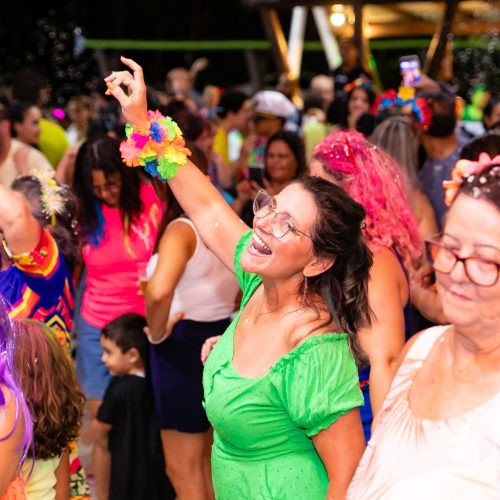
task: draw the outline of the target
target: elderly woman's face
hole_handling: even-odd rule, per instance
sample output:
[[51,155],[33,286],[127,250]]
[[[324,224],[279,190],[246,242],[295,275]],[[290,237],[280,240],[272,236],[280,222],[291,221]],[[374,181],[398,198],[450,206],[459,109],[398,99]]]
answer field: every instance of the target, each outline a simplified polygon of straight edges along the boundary
[[[313,257],[313,248],[311,239],[304,235],[290,231],[281,238],[274,236],[272,227],[274,212],[262,218],[254,217],[253,236],[241,259],[241,265],[248,272],[256,273],[263,277],[274,279],[286,279],[303,272],[302,271]],[[317,213],[317,208],[313,196],[297,184],[291,184],[282,190],[278,195],[273,198],[275,211],[288,214],[296,228],[305,233],[310,235],[315,224]]]
[[[442,243],[451,248],[462,258],[473,256],[500,263],[500,212],[492,203],[479,199],[474,199],[465,195],[459,195],[449,211],[445,225]],[[457,262],[452,271],[448,274],[436,271],[436,279],[444,310],[452,324],[464,328],[474,325],[494,325],[500,323],[500,279],[492,286],[487,287],[474,284],[467,276],[462,262]]]

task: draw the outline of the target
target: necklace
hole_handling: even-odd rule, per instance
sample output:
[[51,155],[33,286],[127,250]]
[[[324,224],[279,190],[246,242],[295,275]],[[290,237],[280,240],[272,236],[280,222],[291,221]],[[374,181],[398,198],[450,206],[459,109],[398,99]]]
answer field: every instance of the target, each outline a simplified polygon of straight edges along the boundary
[[[265,294],[263,290],[261,295],[257,304],[256,311],[253,320],[253,324],[257,324],[256,323],[260,317],[269,314],[274,313],[283,309],[289,305],[288,303],[281,305],[274,309],[269,311],[261,312],[262,303],[263,303]],[[248,323],[250,320],[250,318],[246,318],[244,323]]]

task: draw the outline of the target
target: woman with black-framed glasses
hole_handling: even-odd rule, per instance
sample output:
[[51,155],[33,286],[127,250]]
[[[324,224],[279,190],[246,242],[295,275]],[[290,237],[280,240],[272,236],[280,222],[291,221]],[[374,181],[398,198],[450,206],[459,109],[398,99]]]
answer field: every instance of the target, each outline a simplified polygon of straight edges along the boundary
[[500,435],[497,424],[500,413],[500,154],[492,159],[483,152],[476,161],[460,161],[455,168],[452,181],[446,183],[448,201],[452,200],[442,233],[426,241],[427,254],[435,272],[439,300],[450,324],[431,328],[412,338],[403,351],[397,372],[383,406],[368,449],[362,459],[348,493],[349,499],[450,498],[497,498],[500,487],[499,465],[500,453]]
[[[371,255],[361,235],[365,210],[340,188],[322,179],[307,177],[295,180],[272,198],[268,196],[256,200],[253,231],[241,221],[206,178],[188,161],[169,182],[169,186],[206,244],[237,277],[243,291],[242,308],[208,357],[204,371],[205,408],[215,433],[212,454],[212,474],[216,498],[223,500],[265,498],[322,500],[326,497],[343,498],[357,462],[365,447],[358,408],[363,402],[354,358],[360,355],[356,332],[371,319],[366,292]],[[107,77],[109,91],[119,100],[126,118],[135,127],[143,127],[147,116],[144,81],[141,67],[132,60],[121,59],[135,73],[117,72]],[[128,90],[128,96],[121,88],[122,83]]]

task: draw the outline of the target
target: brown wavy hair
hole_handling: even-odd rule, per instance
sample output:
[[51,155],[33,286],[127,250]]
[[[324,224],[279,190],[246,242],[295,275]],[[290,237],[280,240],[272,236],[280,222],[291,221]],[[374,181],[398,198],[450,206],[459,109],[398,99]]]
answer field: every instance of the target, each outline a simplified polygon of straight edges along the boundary
[[70,357],[58,342],[53,332],[43,323],[31,319],[18,322],[18,332],[16,336],[15,364],[20,386],[33,417],[34,459],[47,459],[59,456],[70,443],[78,438],[85,398],[78,385]]

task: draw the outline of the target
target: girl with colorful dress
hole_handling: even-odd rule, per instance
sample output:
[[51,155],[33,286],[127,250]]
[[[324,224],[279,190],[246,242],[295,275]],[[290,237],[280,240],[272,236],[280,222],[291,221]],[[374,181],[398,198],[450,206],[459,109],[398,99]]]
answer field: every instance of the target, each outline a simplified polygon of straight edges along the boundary
[[19,333],[16,338],[15,363],[20,386],[31,409],[34,422],[33,433],[33,452],[23,464],[22,474],[26,482],[27,500],[62,500],[68,498],[70,475],[69,448],[78,437],[85,399],[78,386],[72,362],[50,329],[42,323],[34,320],[24,320],[18,324]]
[[[58,185],[51,174],[35,171],[35,175],[16,178],[11,189],[0,186],[0,231],[4,235],[1,246],[0,293],[6,301],[10,317],[15,320],[35,319],[46,324],[52,331],[70,358],[70,335],[73,320],[74,298],[72,273],[79,261],[79,237],[77,231],[75,200],[68,188]],[[70,455],[71,467],[70,496],[90,497],[90,491],[74,445]]]

